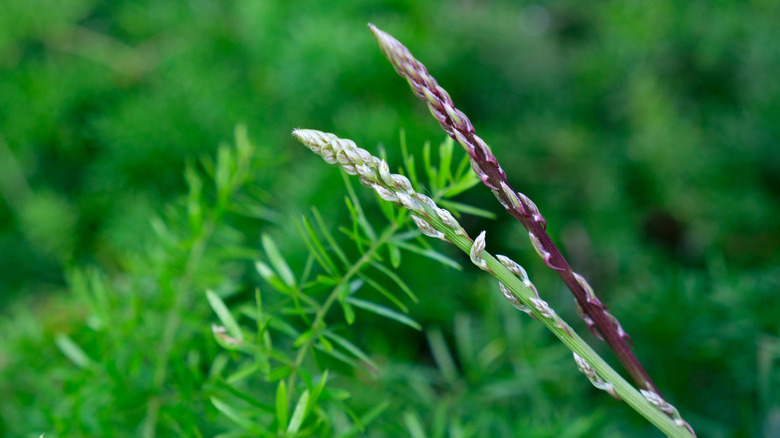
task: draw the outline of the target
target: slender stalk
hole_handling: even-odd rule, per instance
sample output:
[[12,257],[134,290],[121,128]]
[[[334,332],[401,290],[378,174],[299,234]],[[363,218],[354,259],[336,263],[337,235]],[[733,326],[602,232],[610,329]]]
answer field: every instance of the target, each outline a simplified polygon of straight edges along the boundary
[[655,393],[659,391],[630,348],[631,340],[614,316],[609,313],[607,308],[596,296],[593,290],[584,277],[574,272],[562,254],[546,232],[546,223],[535,204],[526,196],[511,187],[503,170],[487,144],[478,136],[466,115],[456,108],[449,95],[428,72],[424,65],[414,58],[408,49],[390,35],[369,24],[370,28],[377,40],[382,51],[398,73],[407,80],[414,94],[425,102],[446,133],[463,147],[469,155],[473,169],[485,185],[489,187],[505,209],[523,225],[528,232],[532,244],[547,266],[556,271],[573,294],[582,317],[593,334],[605,341],[634,380],[642,388]]
[[472,240],[450,212],[437,206],[432,199],[413,190],[410,182],[403,176],[390,173],[386,163],[357,146],[351,140],[341,139],[332,134],[311,130],[293,130],[293,135],[306,146],[330,164],[339,164],[348,174],[359,175],[361,183],[376,190],[381,198],[409,209],[416,224],[423,234],[450,242],[469,255],[474,264],[497,278],[502,292],[511,303],[543,323],[572,351],[578,367],[596,387],[606,391],[614,397],[625,402],[670,437],[687,438],[694,434],[688,423],[684,421],[674,407],[667,403],[654,391],[638,391],[619,375],[542,300],[522,267],[505,256],[494,257],[485,251],[485,231]]

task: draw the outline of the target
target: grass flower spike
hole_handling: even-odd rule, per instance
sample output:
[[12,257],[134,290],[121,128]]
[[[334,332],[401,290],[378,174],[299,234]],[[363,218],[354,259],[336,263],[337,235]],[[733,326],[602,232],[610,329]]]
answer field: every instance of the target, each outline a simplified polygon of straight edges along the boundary
[[661,399],[653,399],[635,389],[616,372],[569,327],[539,295],[524,269],[506,256],[493,256],[486,249],[486,232],[482,232],[472,241],[450,212],[437,206],[430,197],[415,192],[406,177],[390,173],[388,166],[385,162],[357,146],[350,140],[342,139],[332,134],[313,130],[297,129],[293,131],[293,136],[329,163],[339,165],[348,173],[359,176],[361,183],[372,188],[384,199],[410,210],[414,222],[423,234],[450,242],[469,256],[473,264],[497,278],[500,291],[511,304],[540,321],[573,352],[578,366],[595,385],[628,404],[669,436],[688,437],[688,432],[678,418],[670,414],[672,408]]
[[630,339],[617,320],[607,311],[607,307],[602,304],[584,278],[573,270],[546,232],[546,223],[535,204],[525,195],[512,189],[504,172],[488,145],[476,134],[473,126],[464,113],[457,109],[449,95],[428,72],[424,65],[416,59],[407,48],[387,33],[369,24],[381,50],[399,74],[406,79],[415,95],[425,102],[433,115],[447,134],[462,146],[468,154],[474,171],[486,186],[490,188],[503,207],[526,228],[532,245],[547,266],[555,270],[574,295],[582,316],[591,331],[606,342],[632,377],[641,388],[658,393],[658,390],[630,348]]

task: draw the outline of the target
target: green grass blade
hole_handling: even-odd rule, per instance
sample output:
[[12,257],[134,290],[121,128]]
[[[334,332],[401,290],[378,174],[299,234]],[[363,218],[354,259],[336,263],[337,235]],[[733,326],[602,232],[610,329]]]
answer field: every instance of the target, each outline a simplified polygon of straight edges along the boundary
[[310,223],[306,217],[301,217],[300,224],[297,220],[295,225],[299,226],[299,231],[311,254],[312,254],[323,269],[333,276],[337,275],[339,271],[325,249],[324,246],[313,229]]
[[392,280],[393,282],[397,284],[400,289],[405,292],[408,297],[414,302],[416,303],[419,301],[415,294],[403,280],[391,269],[376,261],[372,262],[372,266],[379,270]]
[[449,210],[481,217],[489,219],[496,219],[496,214],[487,210],[481,209],[476,207],[461,203],[449,200],[442,200],[444,199],[438,201],[438,204],[442,207]]
[[277,387],[276,396],[276,416],[278,427],[280,431],[283,426],[288,424],[288,409],[287,392],[286,385],[284,380],[280,380]]
[[80,346],[64,333],[58,333],[55,337],[55,343],[62,353],[73,363],[80,368],[84,369],[91,368],[94,364],[93,360],[86,354]]
[[340,247],[330,232],[328,227],[325,223],[321,215],[318,210],[314,207],[312,207],[312,212],[315,220],[322,234],[325,238],[331,248],[341,261],[347,268],[350,266],[349,260],[345,253]]
[[378,369],[378,365],[372,360],[370,358],[367,353],[363,352],[361,349],[345,338],[328,331],[324,335],[343,348],[353,356],[358,359],[368,364],[374,369]]
[[306,417],[307,413],[307,408],[309,396],[309,390],[304,390],[299,399],[294,410],[287,429],[287,434],[295,434],[299,431],[302,424]]
[[243,428],[250,430],[254,428],[254,424],[250,418],[239,412],[231,406],[215,396],[211,396],[210,401],[214,407],[232,421]]
[[353,306],[358,307],[381,316],[391,319],[418,330],[422,329],[421,325],[408,316],[401,314],[381,305],[353,297],[346,298]]
[[285,284],[289,287],[294,287],[296,283],[295,278],[289,266],[279,251],[277,246],[273,239],[267,234],[263,233],[261,238],[263,247],[272,265]]
[[422,248],[407,242],[395,240],[394,243],[403,249],[423,256],[436,261],[444,265],[460,271],[462,270],[462,266],[453,259],[446,256],[430,248]]
[[221,298],[211,290],[206,290],[206,296],[211,308],[215,312],[222,324],[226,329],[229,335],[233,338],[239,341],[243,341],[243,335],[238,324]]

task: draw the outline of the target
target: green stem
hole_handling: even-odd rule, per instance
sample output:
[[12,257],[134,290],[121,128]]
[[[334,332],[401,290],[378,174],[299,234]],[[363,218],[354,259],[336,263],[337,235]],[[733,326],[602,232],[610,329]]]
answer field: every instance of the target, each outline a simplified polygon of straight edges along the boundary
[[301,365],[307,353],[314,343],[318,338],[322,323],[327,313],[338,298],[339,292],[365,265],[371,262],[375,254],[395,233],[399,228],[396,223],[391,223],[382,233],[350,268],[344,275],[333,289],[323,304],[318,310],[312,325],[312,335],[304,343],[299,350],[295,360],[293,370],[287,380],[287,387],[289,391],[294,391],[294,383],[296,375],[296,371]]

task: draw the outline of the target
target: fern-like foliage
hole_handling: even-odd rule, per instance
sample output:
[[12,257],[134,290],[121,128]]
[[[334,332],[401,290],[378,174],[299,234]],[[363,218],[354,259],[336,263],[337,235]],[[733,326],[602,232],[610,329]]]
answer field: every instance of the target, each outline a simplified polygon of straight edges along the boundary
[[[290,266],[276,241],[269,234],[262,237],[263,257],[255,262],[255,269],[265,282],[256,288],[254,301],[230,310],[217,294],[208,291],[208,299],[219,320],[213,327],[215,338],[225,352],[213,372],[221,384],[211,399],[214,406],[233,422],[233,436],[355,436],[389,406],[386,401],[375,404],[372,408],[358,412],[347,402],[349,394],[335,383],[342,377],[357,373],[374,378],[382,367],[371,358],[371,353],[349,338],[349,328],[362,313],[375,315],[420,330],[422,326],[407,315],[409,304],[417,302],[417,296],[395,271],[402,263],[404,252],[427,257],[451,268],[460,268],[457,262],[432,248],[416,228],[407,210],[384,203],[378,203],[387,222],[381,229],[371,224],[350,179],[342,172],[347,194],[344,201],[350,224],[336,227],[313,206],[311,213],[296,219],[296,225],[309,254],[306,262],[299,268]],[[425,175],[431,183],[432,197],[458,211],[490,216],[489,212],[448,200],[480,182],[469,170],[467,158],[453,163],[453,142],[448,139],[439,146],[440,164],[431,162],[430,143],[423,147]],[[408,152],[402,135],[403,171],[416,186],[421,180],[413,158]],[[251,321],[252,325],[241,325],[242,318]]]

